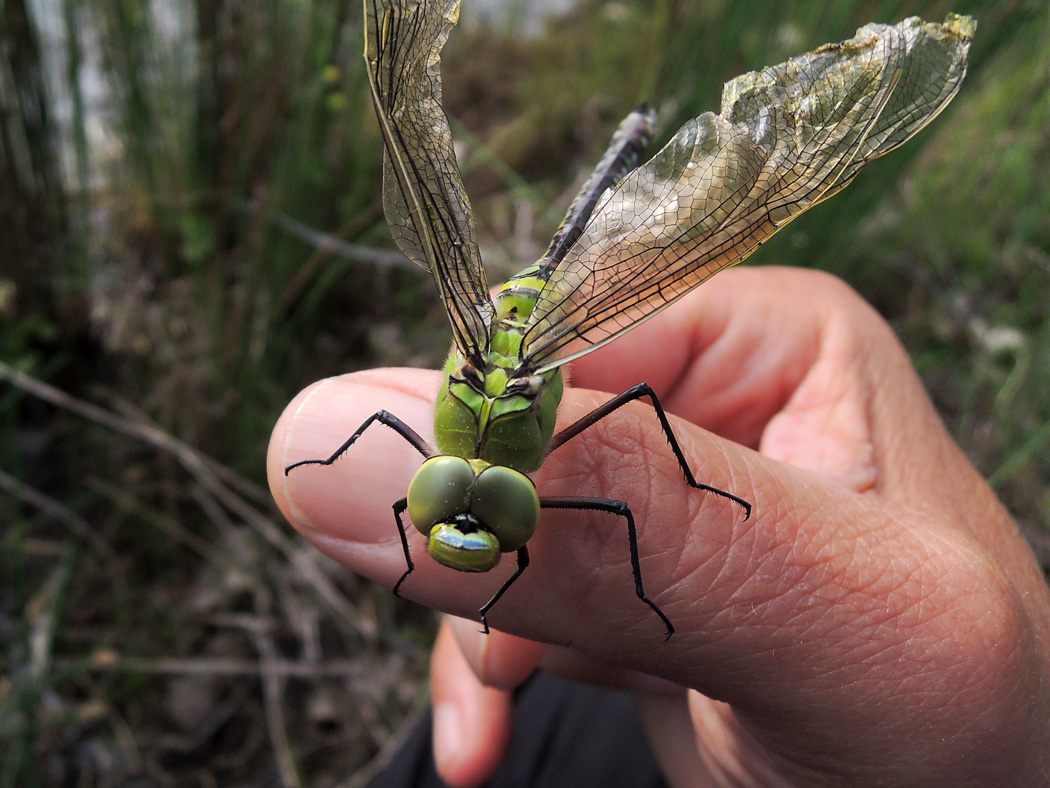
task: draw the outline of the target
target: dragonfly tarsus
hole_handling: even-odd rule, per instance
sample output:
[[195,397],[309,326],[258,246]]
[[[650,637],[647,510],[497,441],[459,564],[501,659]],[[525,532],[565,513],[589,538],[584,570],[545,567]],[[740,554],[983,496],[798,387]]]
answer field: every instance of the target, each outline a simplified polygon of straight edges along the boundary
[[290,465],[285,468],[285,475],[289,474],[291,470],[304,465],[320,465],[327,466],[331,465],[342,456],[373,423],[378,422],[391,428],[400,435],[421,454],[425,457],[430,457],[436,454],[435,450],[414,430],[396,416],[385,410],[379,410],[371,416],[327,459],[312,459],[299,461]]
[[530,561],[529,555],[527,547],[523,546],[517,550],[517,567],[514,573],[505,581],[488,602],[479,609],[479,619],[483,627],[482,634],[489,634],[490,630],[487,618],[487,613],[521,575],[529,565]]
[[635,592],[639,599],[648,605],[660,618],[666,627],[665,642],[674,633],[675,629],[671,622],[658,605],[646,595],[642,583],[640,561],[637,540],[636,526],[632,511],[626,502],[612,499],[566,497],[562,498],[553,498],[541,497],[541,507],[552,509],[568,509],[602,511],[624,518],[627,524],[632,570],[635,583]]
[[749,519],[751,511],[751,504],[745,500],[724,490],[697,481],[694,476],[674,433],[669,421],[655,392],[647,382],[641,382],[611,399],[553,436],[549,446],[551,452],[624,405],[630,402],[647,396],[651,401],[664,433],[677,460],[687,482],[691,487],[713,493],[736,503],[745,509],[745,520]]

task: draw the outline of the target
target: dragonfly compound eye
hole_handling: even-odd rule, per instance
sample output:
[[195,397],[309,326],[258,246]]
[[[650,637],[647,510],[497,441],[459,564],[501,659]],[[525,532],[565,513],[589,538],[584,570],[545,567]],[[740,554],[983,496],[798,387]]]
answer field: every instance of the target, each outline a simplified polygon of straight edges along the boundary
[[515,551],[523,547],[536,530],[540,514],[540,502],[533,482],[529,477],[508,467],[444,455],[428,459],[418,470],[409,487],[407,499],[408,513],[415,527],[428,538],[428,551],[435,560],[454,569],[479,572],[489,571],[498,563],[501,553]]
[[408,514],[416,528],[426,536],[430,536],[431,530],[440,523],[445,523],[469,511],[471,496],[476,476],[475,472],[466,459],[444,455],[427,459],[416,473],[409,487],[407,495]]
[[508,467],[493,465],[483,470],[478,476],[471,505],[471,511],[497,538],[503,552],[515,551],[524,546],[536,530],[540,516],[540,503],[534,483],[529,477]]

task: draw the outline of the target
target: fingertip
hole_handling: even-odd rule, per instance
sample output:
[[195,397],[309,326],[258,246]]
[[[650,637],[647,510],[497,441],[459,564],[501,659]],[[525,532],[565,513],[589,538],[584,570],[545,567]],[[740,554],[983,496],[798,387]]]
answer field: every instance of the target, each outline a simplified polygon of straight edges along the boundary
[[432,657],[431,680],[434,699],[434,759],[438,771],[444,781],[455,788],[473,788],[482,784],[493,776],[502,762],[510,745],[513,729],[513,706],[511,693],[482,685],[463,655],[446,619],[439,632]]
[[513,690],[525,682],[537,668],[548,647],[544,644],[495,630],[486,635],[479,633],[475,622],[456,617],[446,617],[447,626],[457,642],[461,657],[483,684],[489,687],[506,690]]
[[360,548],[366,544],[386,544],[398,538],[390,506],[405,495],[409,480],[421,461],[418,451],[394,431],[374,421],[357,442],[328,466],[308,460],[326,460],[378,410],[391,410],[424,436],[431,435],[434,392],[438,384],[437,373],[419,370],[377,370],[321,380],[303,390],[289,403],[273,429],[267,455],[267,475],[274,500],[290,523],[328,554],[357,571],[384,582],[400,572],[397,555],[381,566],[377,552],[364,553]]

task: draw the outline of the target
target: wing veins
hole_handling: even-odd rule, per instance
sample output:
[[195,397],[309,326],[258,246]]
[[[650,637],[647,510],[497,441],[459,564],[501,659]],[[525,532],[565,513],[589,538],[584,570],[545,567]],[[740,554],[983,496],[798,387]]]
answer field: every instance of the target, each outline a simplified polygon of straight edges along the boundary
[[[771,235],[806,210],[845,188],[867,162],[880,157],[924,127],[954,95],[963,76],[973,23],[952,16],[942,27],[911,19],[894,26],[867,26],[848,42],[825,47],[762,72],[743,76],[726,85],[721,116],[706,114],[686,124],[652,161],[635,171],[602,204],[542,292],[526,333],[523,369],[546,371],[601,345],[673,302],[711,275],[746,258]],[[928,56],[944,67],[928,75],[916,93],[916,71],[925,67]],[[829,84],[833,103],[824,106],[825,95],[806,93]],[[745,125],[731,123],[727,114],[740,111]],[[897,93],[907,67],[910,78],[901,97]],[[893,114],[881,121],[892,97],[896,102]],[[587,346],[572,353],[570,346],[582,339]]]
[[493,314],[483,271],[474,241],[470,208],[451,146],[447,120],[440,103],[439,53],[449,30],[458,17],[458,0],[448,0],[444,5],[393,0],[368,6],[366,2],[365,56],[370,88],[386,147],[384,158],[385,205],[388,221],[398,246],[411,260],[431,271],[448,312],[457,347],[467,356],[478,361],[487,349]]

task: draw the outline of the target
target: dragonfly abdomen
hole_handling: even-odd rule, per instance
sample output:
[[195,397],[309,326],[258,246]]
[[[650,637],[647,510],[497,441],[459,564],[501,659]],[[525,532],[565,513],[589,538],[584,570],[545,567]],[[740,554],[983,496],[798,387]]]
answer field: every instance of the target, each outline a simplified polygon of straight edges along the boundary
[[523,328],[553,271],[580,237],[603,195],[618,184],[628,174],[637,167],[640,155],[650,142],[656,113],[642,106],[632,112],[620,123],[605,154],[571,204],[546,253],[540,260],[524,269],[503,284],[494,300],[497,322],[501,327]]
[[549,272],[558,265],[581,235],[601,197],[637,167],[640,156],[651,140],[656,113],[643,105],[630,113],[619,125],[606,152],[570,206],[561,226],[557,230],[546,253],[539,263],[546,272],[541,277],[544,282],[549,278]]

